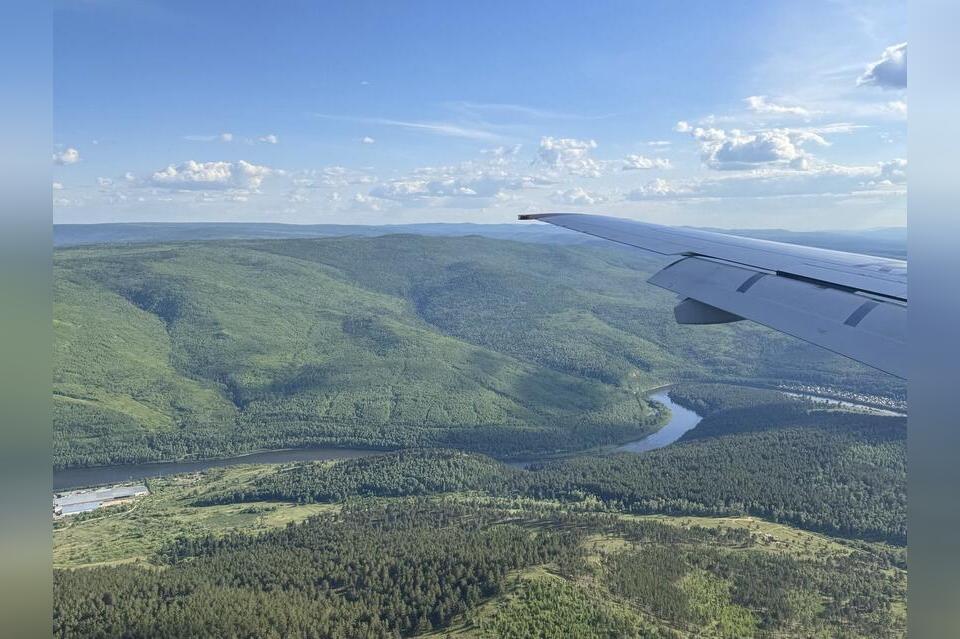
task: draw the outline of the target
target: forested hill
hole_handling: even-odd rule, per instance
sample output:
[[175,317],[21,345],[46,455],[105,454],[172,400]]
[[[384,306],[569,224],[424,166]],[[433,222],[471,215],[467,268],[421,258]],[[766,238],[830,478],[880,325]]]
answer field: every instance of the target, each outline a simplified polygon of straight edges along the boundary
[[482,238],[405,236],[233,241],[59,249],[55,254],[54,315],[55,338],[54,397],[56,463],[61,466],[232,454],[259,448],[327,444],[382,447],[447,446],[505,456],[580,449],[643,436],[662,416],[642,400],[641,390],[680,379],[810,382],[877,393],[902,393],[902,386],[888,377],[748,323],[722,327],[679,327],[672,319],[673,296],[643,283],[658,263],[642,253],[609,246],[536,244]]

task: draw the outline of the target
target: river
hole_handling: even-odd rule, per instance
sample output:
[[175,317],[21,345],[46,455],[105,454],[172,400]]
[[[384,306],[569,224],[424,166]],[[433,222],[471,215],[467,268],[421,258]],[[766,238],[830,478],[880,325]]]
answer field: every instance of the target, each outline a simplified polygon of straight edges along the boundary
[[702,417],[698,414],[673,402],[670,398],[667,390],[662,390],[647,397],[670,408],[671,414],[669,422],[657,431],[641,439],[624,444],[616,448],[616,452],[642,453],[669,445],[677,440],[685,433],[693,428],[701,421]]
[[[261,452],[229,458],[134,464],[55,470],[53,474],[53,490],[58,491],[117,483],[241,464],[272,463],[348,459],[378,454],[384,451],[363,449],[327,448],[304,448]],[[668,396],[668,389],[662,388],[652,393],[648,398],[666,405],[671,410],[671,417],[667,424],[654,433],[616,448],[617,452],[641,453],[668,445],[698,424],[701,418],[698,414],[674,403]],[[512,466],[528,466],[532,461],[513,462]]]
[[85,487],[113,484],[153,477],[200,471],[205,469],[243,464],[278,463],[348,459],[378,454],[384,451],[368,449],[324,448],[302,448],[259,452],[241,456],[226,458],[192,460],[177,462],[163,462],[61,469],[53,471],[53,491],[59,491]]

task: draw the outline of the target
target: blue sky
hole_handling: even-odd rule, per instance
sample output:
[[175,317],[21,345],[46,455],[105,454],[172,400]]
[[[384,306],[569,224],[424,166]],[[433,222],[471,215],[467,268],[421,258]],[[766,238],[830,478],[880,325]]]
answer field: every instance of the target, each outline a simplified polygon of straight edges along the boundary
[[903,225],[906,220],[906,7],[904,2],[600,2],[593,6],[580,2],[165,2],[142,0],[70,0],[58,2],[55,13],[53,194],[55,222],[158,221],[259,221],[309,223],[506,222],[523,212],[557,210],[605,213],[665,223],[729,227],[852,228]]

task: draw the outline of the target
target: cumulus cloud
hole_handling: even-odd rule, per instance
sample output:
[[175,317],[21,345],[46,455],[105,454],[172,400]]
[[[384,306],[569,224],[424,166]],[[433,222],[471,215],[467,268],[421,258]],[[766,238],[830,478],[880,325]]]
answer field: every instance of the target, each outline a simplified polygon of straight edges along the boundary
[[903,42],[889,47],[885,49],[880,59],[870,64],[857,81],[857,85],[873,85],[893,89],[905,89],[907,85],[907,43]]
[[908,106],[906,101],[902,100],[889,101],[886,106],[889,111],[898,115],[906,116],[908,113]]
[[650,158],[637,154],[630,154],[625,159],[621,170],[638,170],[661,169],[667,169],[671,168],[671,164],[668,159],[658,158]]
[[590,177],[598,177],[601,172],[601,164],[589,155],[598,146],[594,140],[581,140],[570,138],[562,138],[544,137],[540,140],[537,157],[537,161],[543,165],[559,171],[564,171],[576,175]]
[[532,179],[528,178],[482,172],[470,174],[458,174],[452,172],[428,176],[419,176],[415,175],[390,181],[371,189],[370,194],[378,198],[411,205],[428,206],[486,206],[494,199],[508,191],[526,188],[532,184]]
[[264,178],[275,172],[269,167],[257,165],[241,160],[237,162],[216,161],[212,162],[198,162],[191,160],[177,165],[170,165],[164,169],[153,173],[149,179],[149,184],[160,187],[191,190],[249,189],[254,190],[258,189]]
[[540,172],[530,172],[522,170],[515,158],[519,147],[499,147],[484,151],[482,160],[462,162],[456,165],[419,168],[405,176],[383,182],[369,191],[372,196],[412,206],[479,208],[501,204],[512,198],[511,193],[556,184],[555,178]]
[[297,189],[287,194],[287,198],[288,202],[296,204],[301,203],[305,203],[309,201],[308,195],[302,190]]
[[786,169],[764,169],[742,174],[733,174],[721,177],[698,178],[671,182],[659,178],[627,194],[627,199],[634,201],[659,200],[694,200],[753,199],[799,197],[853,197],[861,195],[904,195],[907,162],[899,159],[870,166],[850,166],[830,164],[810,164],[805,172]]
[[61,166],[75,164],[80,160],[80,155],[78,149],[71,147],[70,147],[58,152],[54,152],[52,158],[54,163]]
[[734,129],[727,131],[722,129],[695,127],[690,132],[699,145],[703,162],[711,168],[718,170],[744,170],[768,167],[789,166],[800,169],[804,168],[808,155],[803,147],[809,144],[828,146],[827,142],[816,129],[792,129],[782,128],[762,130],[750,133]]
[[750,96],[744,99],[748,109],[755,113],[766,115],[773,115],[790,116],[807,117],[811,116],[812,112],[805,108],[798,106],[789,106],[768,101],[767,96]]
[[98,177],[97,182],[98,186],[102,188],[108,188],[113,186],[113,180],[109,178],[105,177]]
[[370,145],[375,143],[375,139],[369,136],[365,136],[361,138],[360,143]]
[[279,140],[278,136],[274,134],[267,134],[258,138],[258,142],[275,145],[278,144]]
[[339,166],[331,166],[320,169],[308,170],[299,172],[293,177],[293,182],[297,187],[318,188],[340,188],[353,185],[371,184],[375,182],[376,178],[366,172]]
[[658,178],[645,185],[628,193],[626,199],[633,201],[638,201],[656,199],[665,199],[682,197],[687,195],[691,192],[689,188],[676,183]]
[[873,183],[880,186],[890,186],[906,184],[907,180],[907,171],[908,163],[906,159],[897,158],[888,162],[883,162],[879,164],[879,170],[877,178]]
[[360,193],[356,193],[351,199],[349,203],[349,209],[357,211],[370,211],[375,212],[383,210],[384,206],[384,201],[376,197],[367,195]]
[[564,190],[559,190],[554,193],[551,199],[555,202],[562,204],[577,206],[588,206],[604,202],[607,199],[601,194],[587,190],[579,186]]
[[678,121],[674,127],[674,131],[681,133],[690,133],[693,129],[692,125],[685,121]]

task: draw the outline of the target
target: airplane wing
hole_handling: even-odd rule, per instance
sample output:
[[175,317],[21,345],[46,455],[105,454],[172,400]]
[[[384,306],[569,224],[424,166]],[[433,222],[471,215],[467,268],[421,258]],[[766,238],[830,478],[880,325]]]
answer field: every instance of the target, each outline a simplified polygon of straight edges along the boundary
[[648,279],[650,283],[675,292],[684,298],[675,309],[675,317],[680,324],[715,324],[748,319],[822,347],[901,378],[906,378],[907,263],[903,261],[782,243],[699,230],[664,226],[604,216],[561,213],[520,215],[520,220],[537,220],[659,254],[681,257]]

